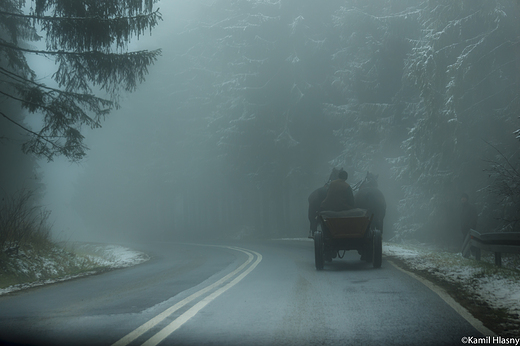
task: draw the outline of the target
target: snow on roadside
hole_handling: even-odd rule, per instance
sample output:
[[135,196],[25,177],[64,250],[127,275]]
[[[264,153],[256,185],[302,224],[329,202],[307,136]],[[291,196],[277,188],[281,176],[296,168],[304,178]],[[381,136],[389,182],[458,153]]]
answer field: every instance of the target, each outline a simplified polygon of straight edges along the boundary
[[467,290],[475,294],[492,307],[498,309],[503,309],[516,316],[516,323],[520,323],[520,269],[515,263],[507,268],[500,268],[490,263],[477,261],[471,258],[465,258],[459,253],[440,251],[436,249],[413,245],[407,245],[388,243],[384,243],[383,250],[384,255],[397,258],[403,261],[411,268],[430,273],[443,280],[461,285]]
[[72,252],[87,257],[101,266],[111,269],[115,269],[133,266],[145,262],[149,260],[149,256],[144,253],[118,245],[83,243],[78,243],[73,246]]
[[[66,244],[65,249],[59,248],[53,249],[47,256],[43,257],[22,251],[8,263],[4,264],[7,267],[11,267],[11,271],[21,271],[36,278],[36,281],[13,285],[4,288],[0,288],[0,295],[25,289],[44,285],[68,280],[94,274],[106,270],[123,268],[133,266],[145,262],[149,260],[149,256],[144,253],[121,246],[116,245],[85,243],[75,243],[71,244]],[[67,273],[71,269],[81,273],[72,275]]]

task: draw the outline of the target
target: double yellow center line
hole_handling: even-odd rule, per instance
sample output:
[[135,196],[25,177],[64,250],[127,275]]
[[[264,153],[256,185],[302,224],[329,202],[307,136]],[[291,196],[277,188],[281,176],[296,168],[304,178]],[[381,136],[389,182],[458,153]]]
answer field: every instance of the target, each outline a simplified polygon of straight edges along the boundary
[[153,328],[175,312],[198,298],[213,290],[213,292],[205,297],[143,343],[142,346],[153,346],[157,345],[195,315],[208,304],[219,296],[242,280],[246,276],[262,261],[262,255],[254,251],[236,247],[222,246],[221,247],[230,249],[244,253],[249,257],[243,264],[233,271],[214,283],[196,292],[172,306],[131,332],[113,344],[111,346],[126,346]]

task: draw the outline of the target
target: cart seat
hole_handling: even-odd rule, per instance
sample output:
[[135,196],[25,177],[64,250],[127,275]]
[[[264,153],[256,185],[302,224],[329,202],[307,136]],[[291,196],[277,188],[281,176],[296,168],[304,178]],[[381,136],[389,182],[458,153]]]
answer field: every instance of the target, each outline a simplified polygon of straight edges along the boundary
[[354,209],[339,211],[321,211],[320,214],[324,219],[333,218],[344,218],[361,217],[368,216],[368,212],[366,209],[354,208]]

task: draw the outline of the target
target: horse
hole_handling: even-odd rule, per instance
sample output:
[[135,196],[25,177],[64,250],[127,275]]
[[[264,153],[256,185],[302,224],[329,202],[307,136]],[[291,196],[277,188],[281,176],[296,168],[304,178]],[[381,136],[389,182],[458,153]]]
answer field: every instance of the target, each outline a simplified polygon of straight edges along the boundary
[[317,229],[317,222],[316,215],[320,208],[320,206],[324,199],[326,198],[327,194],[328,187],[331,181],[338,179],[339,172],[344,170],[343,168],[337,169],[338,168],[333,168],[330,175],[328,180],[325,185],[315,190],[309,195],[308,200],[309,205],[308,210],[308,217],[310,224],[310,236],[312,236]]
[[355,195],[356,207],[363,209],[368,209],[369,215],[373,214],[372,224],[371,228],[379,229],[383,234],[383,223],[386,212],[386,201],[383,194],[378,188],[378,184],[377,182],[378,176],[368,172]]

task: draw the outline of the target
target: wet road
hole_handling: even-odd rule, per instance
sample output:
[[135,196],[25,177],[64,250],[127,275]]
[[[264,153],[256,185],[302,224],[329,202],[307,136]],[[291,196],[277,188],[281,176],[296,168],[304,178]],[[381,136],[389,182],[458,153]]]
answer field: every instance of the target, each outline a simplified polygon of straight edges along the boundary
[[275,240],[252,243],[221,244],[215,246],[169,243],[142,244],[132,247],[150,254],[152,260],[137,266],[20,292],[0,297],[0,340],[14,344],[39,345],[183,345],[445,345],[460,345],[463,337],[479,337],[480,333],[434,292],[418,281],[384,261],[381,269],[374,269],[369,264],[359,261],[359,256],[353,251],[347,252],[345,258],[326,264],[323,271],[315,271],[313,242],[298,240]]

